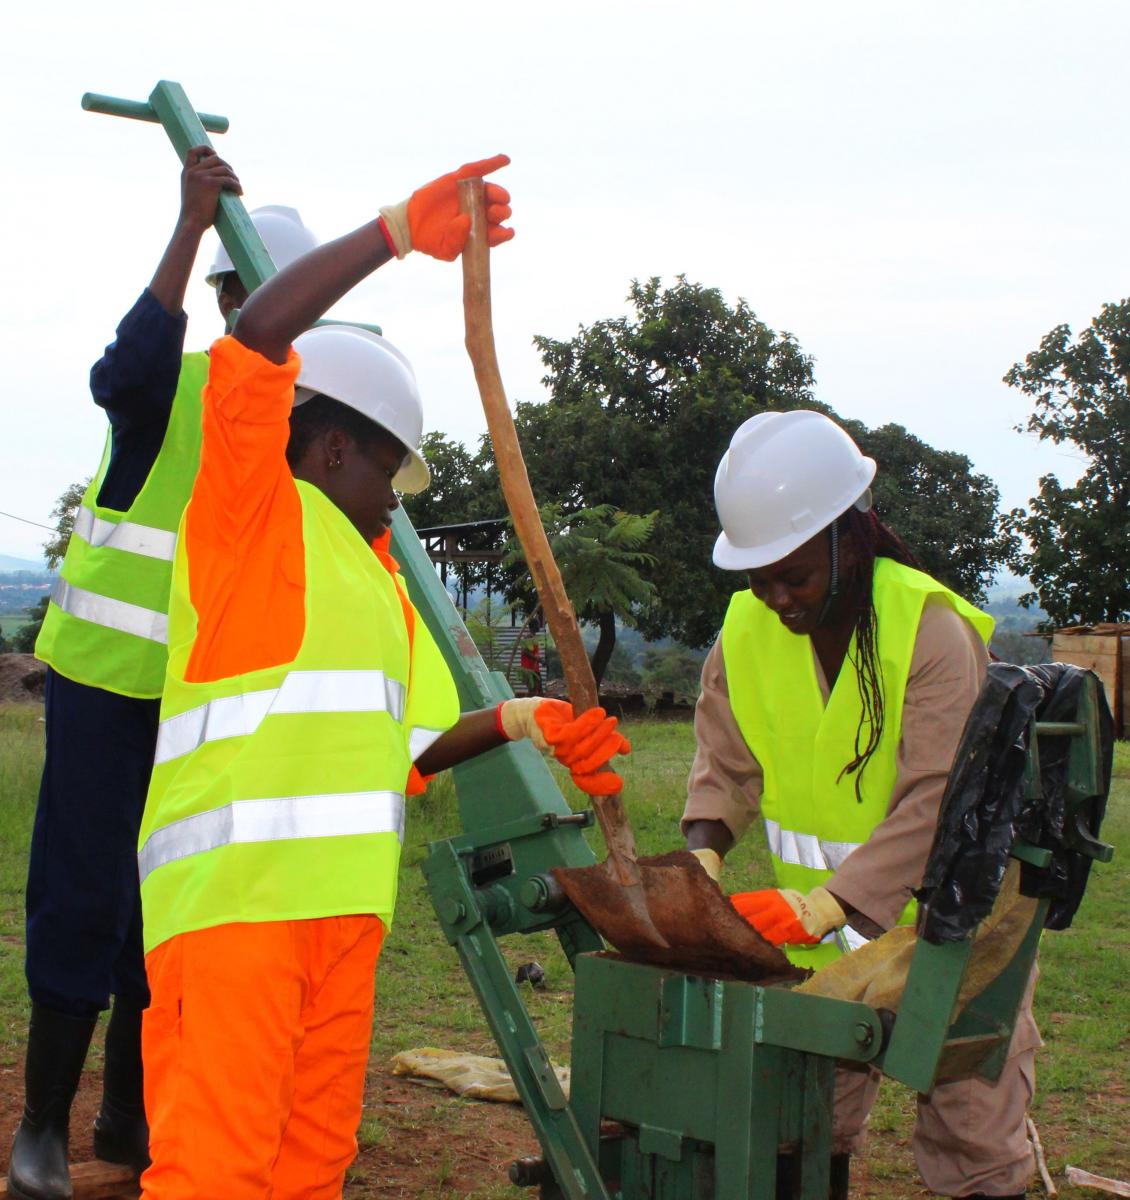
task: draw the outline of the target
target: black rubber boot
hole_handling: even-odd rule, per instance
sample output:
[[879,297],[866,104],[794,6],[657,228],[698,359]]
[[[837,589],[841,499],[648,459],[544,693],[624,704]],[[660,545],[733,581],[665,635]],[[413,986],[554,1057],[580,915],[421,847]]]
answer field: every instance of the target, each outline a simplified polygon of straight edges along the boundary
[[849,1194],[849,1179],[851,1155],[847,1153],[840,1153],[831,1155],[829,1200],[848,1200]]
[[97,1018],[77,1018],[33,1004],[29,1030],[25,1074],[25,1109],[13,1143],[8,1178],[8,1193],[19,1200],[71,1200],[73,1193],[67,1160],[70,1109],[75,1095]]
[[129,1166],[140,1172],[149,1166],[148,1129],[144,1108],[141,1048],[141,1008],[115,998],[106,1036],[102,1103],[94,1123],[94,1154],[100,1160]]

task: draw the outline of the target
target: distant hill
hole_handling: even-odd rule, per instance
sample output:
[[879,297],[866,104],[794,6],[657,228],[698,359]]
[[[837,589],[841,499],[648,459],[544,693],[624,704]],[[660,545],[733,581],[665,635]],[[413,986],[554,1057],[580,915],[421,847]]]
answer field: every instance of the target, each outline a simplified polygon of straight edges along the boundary
[[20,558],[0,553],[0,572],[7,573],[26,571],[38,575],[48,574],[48,570],[45,563],[42,559],[37,561]]

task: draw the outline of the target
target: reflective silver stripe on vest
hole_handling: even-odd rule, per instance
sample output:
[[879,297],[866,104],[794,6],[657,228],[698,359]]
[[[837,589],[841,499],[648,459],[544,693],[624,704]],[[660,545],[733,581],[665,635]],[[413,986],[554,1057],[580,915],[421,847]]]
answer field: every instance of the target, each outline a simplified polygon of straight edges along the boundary
[[816,836],[783,829],[778,822],[764,818],[769,850],[774,857],[787,864],[818,870],[836,871],[860,844],[822,839]]
[[50,598],[62,611],[86,621],[163,644],[167,643],[168,615],[126,602],[99,595],[71,584],[59,577]]
[[411,761],[414,762],[446,731],[430,729],[423,727],[413,727],[409,734],[409,753]]
[[157,765],[192,752],[204,743],[254,733],[266,716],[283,714],[366,712],[387,712],[398,722],[402,721],[405,704],[405,686],[379,670],[290,671],[279,687],[223,697],[164,720],[160,724],[155,760]]
[[96,517],[90,509],[80,506],[74,519],[73,534],[95,547],[104,547],[170,562],[174,560],[176,544],[176,533],[127,521],[116,523]]
[[154,870],[177,860],[230,845],[312,838],[395,833],[402,844],[404,836],[404,796],[393,791],[371,791],[340,794],[327,794],[237,801],[224,807],[187,817],[152,833],[139,852],[139,870],[142,881]]
[[845,954],[858,949],[870,940],[856,930],[848,923],[826,934],[821,940],[821,944],[834,944]]

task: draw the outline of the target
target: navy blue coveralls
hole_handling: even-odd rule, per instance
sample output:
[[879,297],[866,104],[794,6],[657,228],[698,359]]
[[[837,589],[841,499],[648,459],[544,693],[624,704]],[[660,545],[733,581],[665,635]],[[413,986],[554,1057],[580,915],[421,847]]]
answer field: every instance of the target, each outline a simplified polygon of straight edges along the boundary
[[[157,737],[160,699],[142,700],[82,685],[48,668],[45,698],[46,755],[32,837],[26,898],[26,972],[31,999],[39,1005],[77,1017],[92,1017],[108,1007],[111,994],[138,1007],[149,1003],[141,936],[141,917],[136,849]],[[116,338],[92,369],[90,381],[94,402],[105,410],[112,430],[111,458],[97,503],[123,511],[134,501],[153,466],[165,436],[179,376],[187,317],[170,315],[147,289],[118,326]]]

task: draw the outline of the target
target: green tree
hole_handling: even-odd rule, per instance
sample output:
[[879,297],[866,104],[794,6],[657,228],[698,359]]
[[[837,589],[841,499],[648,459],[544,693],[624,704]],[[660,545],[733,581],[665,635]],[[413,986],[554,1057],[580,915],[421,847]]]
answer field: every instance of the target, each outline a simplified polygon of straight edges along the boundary
[[[813,397],[812,362],[789,334],[775,332],[758,319],[743,299],[731,308],[718,291],[680,279],[665,290],[657,279],[633,284],[628,298],[634,314],[584,325],[569,342],[535,338],[547,371],[548,403],[518,405],[516,423],[539,499],[556,501],[567,511],[608,503],[628,511],[657,511],[652,547],[658,561],[640,574],[655,586],[657,599],[640,617],[641,631],[652,640],[667,636],[691,646],[703,646],[715,638],[731,593],[743,580],[712,566],[711,550],[718,531],[712,477],[736,426],[758,412],[806,407],[836,415]],[[864,448],[879,461],[882,473],[876,484],[877,509],[941,579],[974,598],[979,598],[1012,545],[997,523],[998,490],[986,476],[975,474],[965,456],[935,450],[895,424],[872,431],[858,422],[845,422]]]
[[[423,492],[402,497],[403,506],[414,527],[418,529],[502,518],[506,516],[506,507],[499,491],[492,461],[486,461],[481,447],[477,455],[471,454],[464,445],[435,431],[424,434],[420,448],[431,473],[431,483]],[[488,582],[495,584],[497,572],[485,563],[461,562],[449,567],[463,592]],[[503,527],[467,531],[460,539],[467,550],[500,550],[508,535]]]
[[1015,553],[1013,568],[1029,577],[1035,589],[1021,598],[1027,606],[1039,602],[1055,625],[1125,620],[1130,614],[1130,300],[1105,305],[1076,340],[1065,323],[1054,328],[1041,340],[1040,347],[1010,369],[1003,380],[1034,400],[1034,410],[1025,424],[1016,428],[1058,445],[1070,445],[1086,465],[1074,486],[1064,486],[1053,473],[1043,476],[1028,509],[1016,509],[1009,516],[1010,529],[1026,539],[1029,548]]
[[49,603],[49,596],[43,596],[29,613],[29,619],[27,623],[21,626],[9,640],[9,647],[11,652],[29,654],[34,652],[35,643],[44,619]]
[[[71,484],[60,494],[50,515],[57,520],[55,532],[44,544],[45,558],[49,569],[54,569],[63,561],[72,533],[76,514],[90,480]],[[11,652],[32,653],[49,604],[49,597],[44,596],[29,613],[29,619],[8,642]]]
[[648,691],[654,694],[672,693],[677,701],[693,701],[699,694],[704,655],[678,643],[669,643],[665,645],[649,646],[644,653],[644,667],[642,675],[642,685]]
[[604,682],[621,684],[634,687],[639,687],[642,681],[642,676],[636,666],[631,654],[618,639],[610,657],[604,673]]
[[875,459],[879,467],[872,491],[877,515],[900,534],[930,574],[975,603],[983,602],[999,566],[1014,553],[1019,539],[1005,529],[998,514],[999,490],[988,476],[974,472],[970,460],[962,453],[937,450],[895,423],[870,430],[860,422],[842,421],[865,453]]
[[1047,639],[1028,636],[1024,631],[1014,628],[994,630],[989,649],[1002,661],[1022,665],[1044,663],[1050,661],[1050,647]]
[[[599,686],[615,648],[617,616],[626,624],[637,626],[656,597],[655,587],[640,575],[641,568],[653,566],[656,558],[642,549],[651,535],[657,514],[638,515],[617,510],[606,504],[565,515],[559,505],[546,505],[540,512],[567,593],[581,622],[594,622],[600,633],[590,660],[594,676]],[[537,602],[531,579],[524,571],[512,577],[511,591],[531,612]],[[520,545],[513,538],[504,566],[513,567],[525,562]]]
[[557,502],[566,512],[609,504],[622,511],[657,512],[652,540],[657,562],[640,572],[655,588],[657,601],[640,616],[640,629],[650,638],[669,634],[690,643],[703,645],[717,633],[728,595],[737,582],[712,566],[710,555],[717,528],[712,499],[713,473],[733,431],[742,420],[765,408],[820,407],[812,399],[812,363],[789,334],[775,332],[759,320],[743,299],[731,308],[719,291],[679,279],[666,289],[657,278],[633,283],[628,297],[633,316],[604,319],[581,329],[570,341],[534,338],[547,370],[548,404],[518,404],[516,422],[538,500]]
[[44,545],[45,557],[48,568],[53,570],[60,564],[65,556],[73,528],[75,517],[90,480],[89,476],[84,482],[70,484],[60,495],[49,516],[56,519],[56,531]]
[[428,465],[432,479],[427,489],[414,495],[403,495],[402,503],[415,528],[425,528],[448,524],[461,523],[478,519],[479,501],[482,492],[481,471],[475,459],[462,443],[447,438],[437,430],[423,434],[420,450]]

